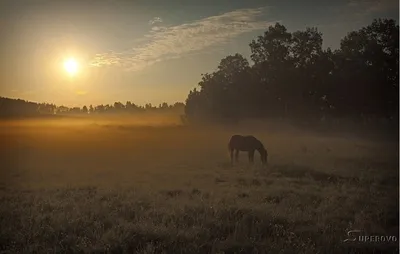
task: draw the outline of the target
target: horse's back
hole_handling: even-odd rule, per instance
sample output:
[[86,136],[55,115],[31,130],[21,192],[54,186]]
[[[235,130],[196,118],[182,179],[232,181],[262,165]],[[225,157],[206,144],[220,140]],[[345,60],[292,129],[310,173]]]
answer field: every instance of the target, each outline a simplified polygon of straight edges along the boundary
[[245,135],[247,136],[239,135],[233,135],[230,140],[229,143],[230,150],[231,149],[235,149],[245,151],[253,150],[259,147],[261,143],[258,139],[251,135]]

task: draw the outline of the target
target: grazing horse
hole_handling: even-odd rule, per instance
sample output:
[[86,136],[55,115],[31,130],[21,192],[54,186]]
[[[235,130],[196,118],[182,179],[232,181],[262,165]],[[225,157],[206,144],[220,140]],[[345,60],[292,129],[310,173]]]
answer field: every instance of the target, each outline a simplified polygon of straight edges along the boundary
[[233,135],[230,139],[228,146],[229,152],[230,150],[231,163],[233,163],[233,153],[235,150],[235,160],[237,163],[239,155],[239,151],[247,151],[248,153],[249,162],[252,163],[254,162],[254,153],[256,149],[259,152],[261,156],[261,161],[263,165],[267,164],[267,159],[268,155],[267,151],[261,141],[259,141],[256,137],[252,136]]

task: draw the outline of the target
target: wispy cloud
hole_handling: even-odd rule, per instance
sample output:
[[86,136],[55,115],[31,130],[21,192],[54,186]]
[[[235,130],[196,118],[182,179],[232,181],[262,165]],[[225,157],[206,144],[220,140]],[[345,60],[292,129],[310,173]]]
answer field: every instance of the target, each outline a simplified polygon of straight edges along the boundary
[[164,27],[162,26],[153,27],[148,34],[144,35],[148,42],[123,52],[113,51],[97,54],[91,62],[92,66],[118,65],[128,70],[135,71],[140,70],[155,63],[169,59],[179,58],[187,54],[192,54],[213,46],[227,43],[232,39],[244,33],[265,29],[272,24],[261,19],[267,8],[257,8],[255,9],[242,9],[198,20],[193,22],[175,26]]
[[160,17],[157,17],[153,18],[153,19],[149,21],[149,25],[153,25],[157,23],[162,23],[163,21]]

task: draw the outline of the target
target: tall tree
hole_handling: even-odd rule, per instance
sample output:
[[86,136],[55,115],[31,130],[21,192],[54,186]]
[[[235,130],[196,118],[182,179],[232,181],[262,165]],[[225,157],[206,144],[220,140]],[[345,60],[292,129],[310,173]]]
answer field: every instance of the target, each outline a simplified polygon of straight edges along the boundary
[[357,31],[350,32],[341,42],[340,53],[341,84],[347,87],[343,87],[341,97],[345,98],[343,103],[349,106],[351,111],[356,113],[393,115],[398,113],[398,89],[399,81],[398,77],[399,61],[399,27],[394,20],[380,19],[375,19],[372,24]]
[[251,53],[251,58],[254,63],[253,70],[263,89],[263,91],[257,91],[263,93],[264,101],[258,107],[263,108],[265,113],[270,116],[275,115],[275,113],[284,114],[284,112],[287,108],[283,98],[286,93],[285,85],[291,84],[293,81],[291,80],[292,64],[290,53],[290,49],[292,42],[292,34],[287,31],[286,27],[277,22],[274,26],[270,26],[267,31],[264,32],[263,36],[258,36],[257,40],[253,40],[250,44]]

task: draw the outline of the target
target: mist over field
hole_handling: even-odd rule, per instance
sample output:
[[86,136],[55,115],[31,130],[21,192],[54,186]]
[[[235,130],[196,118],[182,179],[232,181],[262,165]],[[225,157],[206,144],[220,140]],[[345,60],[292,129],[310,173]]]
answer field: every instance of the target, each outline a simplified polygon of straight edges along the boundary
[[[368,250],[371,245],[355,246],[343,243],[348,230],[361,229],[376,235],[398,235],[398,142],[387,138],[388,133],[370,131],[369,136],[356,134],[357,130],[338,131],[328,130],[313,131],[284,123],[262,121],[244,122],[233,125],[211,125],[195,126],[179,124],[179,116],[151,116],[143,117],[67,117],[56,119],[3,120],[0,125],[1,157],[0,197],[1,201],[0,215],[2,228],[0,237],[2,250],[71,252],[105,252],[171,253],[177,250],[188,253],[219,252],[232,253],[257,251],[291,253],[300,249],[302,253],[324,253]],[[246,153],[240,153],[239,164],[230,165],[227,144],[231,135],[236,133],[253,135],[261,139],[269,153],[269,165],[263,168],[257,153],[254,165],[248,164]],[[395,251],[393,244],[377,246],[388,251]]]

